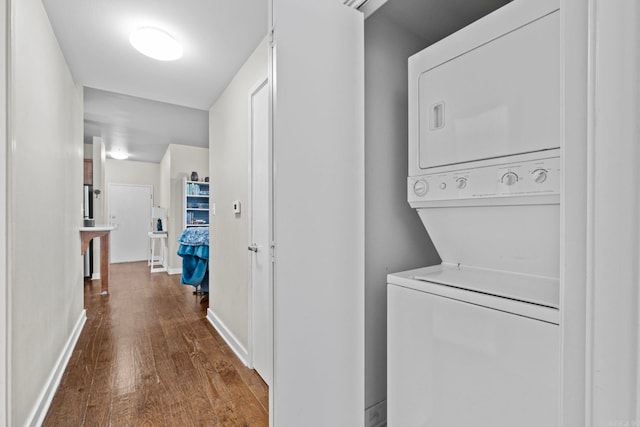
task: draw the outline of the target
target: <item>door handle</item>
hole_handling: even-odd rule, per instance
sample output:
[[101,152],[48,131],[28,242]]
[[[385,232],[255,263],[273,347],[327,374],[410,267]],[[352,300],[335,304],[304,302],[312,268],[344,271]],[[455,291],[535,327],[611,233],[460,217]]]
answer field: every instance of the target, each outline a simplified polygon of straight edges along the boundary
[[253,245],[248,246],[248,250],[256,253],[258,252],[258,246],[255,244],[251,244]]

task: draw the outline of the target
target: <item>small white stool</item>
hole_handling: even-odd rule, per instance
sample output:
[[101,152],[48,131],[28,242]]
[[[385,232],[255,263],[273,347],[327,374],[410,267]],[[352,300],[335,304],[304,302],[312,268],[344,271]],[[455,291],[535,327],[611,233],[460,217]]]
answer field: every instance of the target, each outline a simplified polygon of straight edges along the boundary
[[[150,266],[150,273],[159,272],[163,272],[168,270],[164,267],[165,261],[164,251],[167,237],[167,232],[149,232],[148,235],[150,239],[150,253],[148,261],[148,265]],[[160,254],[156,255],[155,251],[156,241],[159,239],[160,245]]]

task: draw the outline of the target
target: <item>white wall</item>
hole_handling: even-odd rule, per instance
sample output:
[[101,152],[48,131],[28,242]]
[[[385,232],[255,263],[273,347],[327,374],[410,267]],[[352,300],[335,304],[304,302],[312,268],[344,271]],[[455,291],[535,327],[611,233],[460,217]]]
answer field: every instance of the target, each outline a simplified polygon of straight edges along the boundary
[[[176,263],[176,261],[171,255],[169,251],[170,241],[170,237],[175,235],[172,224],[174,215],[170,211],[172,201],[171,156],[172,151],[170,145],[165,152],[159,165],[159,176],[160,196],[158,200],[158,204],[167,209],[167,217],[165,227],[167,231],[166,247],[164,249],[166,255],[165,266],[169,274],[175,274],[181,270],[177,268],[182,266],[177,264],[171,267],[171,262]],[[173,196],[176,197],[180,197],[180,194]]]
[[168,215],[167,226],[167,266],[169,273],[180,274],[182,266],[182,260],[177,254],[178,245],[177,240],[184,228],[183,209],[183,199],[184,195],[182,186],[183,178],[190,176],[192,171],[196,171],[201,179],[209,175],[209,149],[175,144],[170,144],[167,149],[159,166],[159,184],[161,197],[159,201],[163,207],[167,208]]
[[93,145],[91,144],[86,144],[86,142],[83,146],[84,159],[93,159]]
[[83,106],[82,89],[75,85],[57,43],[40,0],[12,0],[11,112],[12,117],[9,187],[10,192],[9,209],[10,357],[10,379],[11,425],[21,425],[30,422],[43,393],[75,325],[83,316],[83,277],[79,230],[82,220],[83,150]]
[[239,199],[246,207],[249,197],[248,191],[249,185],[248,178],[249,156],[248,150],[249,134],[249,108],[248,103],[250,90],[267,76],[267,44],[265,39],[258,46],[236,75],[222,95],[210,110],[210,161],[212,173],[211,202],[216,204],[216,214],[211,216],[211,266],[210,309],[224,324],[244,348],[248,348],[248,260],[247,253],[248,213],[245,209],[238,215],[232,212],[232,202]]
[[417,214],[406,201],[406,187],[408,156],[407,60],[409,56],[425,47],[425,42],[385,17],[381,8],[365,21],[365,245],[365,370],[365,406],[368,407],[386,399],[386,319],[387,297],[386,274],[424,266],[438,264],[440,260]]
[[93,177],[92,181],[94,193],[97,190],[101,191],[99,195],[94,195],[93,210],[93,216],[96,221],[96,224],[107,224],[106,209],[106,174],[105,170],[106,160],[106,151],[104,142],[101,137],[93,137],[93,164],[92,162]]
[[171,184],[170,155],[170,150],[167,150],[163,156],[159,165],[159,183],[158,194],[154,194],[154,198],[156,199],[158,205],[168,209],[171,199]]
[[[106,153],[104,142],[101,137],[93,137],[92,147],[93,153],[92,171],[93,171],[92,181],[93,183],[92,187],[94,192],[93,199],[93,210],[92,214],[96,224],[108,224],[106,200],[107,201],[106,195],[107,187],[105,177]],[[100,245],[100,237],[92,240],[91,244],[93,248],[93,270],[92,279],[100,279],[100,262],[101,258]],[[101,194],[95,194],[96,190]]]
[[155,201],[158,197],[155,193],[159,192],[160,182],[160,164],[154,163],[121,160],[107,159],[105,166],[105,177],[107,192],[110,183],[140,185],[148,185],[152,186],[154,191],[154,206],[158,204]]

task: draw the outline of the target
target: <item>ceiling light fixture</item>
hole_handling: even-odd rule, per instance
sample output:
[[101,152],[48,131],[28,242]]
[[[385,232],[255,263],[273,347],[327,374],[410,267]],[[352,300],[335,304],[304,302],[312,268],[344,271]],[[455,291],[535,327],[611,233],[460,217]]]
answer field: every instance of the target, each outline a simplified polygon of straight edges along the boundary
[[156,60],[165,61],[171,61],[179,59],[183,53],[182,46],[168,33],[160,29],[152,27],[143,27],[136,30],[130,34],[129,40],[132,46],[141,53]]
[[113,159],[120,160],[124,160],[128,158],[130,156],[126,152],[120,149],[118,149],[114,151],[111,151],[110,155]]

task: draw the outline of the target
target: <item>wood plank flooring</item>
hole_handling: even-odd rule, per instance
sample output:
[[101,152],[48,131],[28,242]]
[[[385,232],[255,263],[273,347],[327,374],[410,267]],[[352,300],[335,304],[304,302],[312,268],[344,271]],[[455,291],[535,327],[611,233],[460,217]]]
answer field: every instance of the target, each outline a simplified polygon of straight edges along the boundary
[[111,264],[110,295],[100,296],[100,281],[85,281],[85,306],[87,310],[87,321],[44,421],[44,426],[194,426],[254,427],[268,426],[268,388],[256,372],[245,367],[205,318],[207,303],[200,303],[200,297],[192,294],[193,288],[179,284],[179,275],[170,276],[165,273],[150,274],[146,262]]

